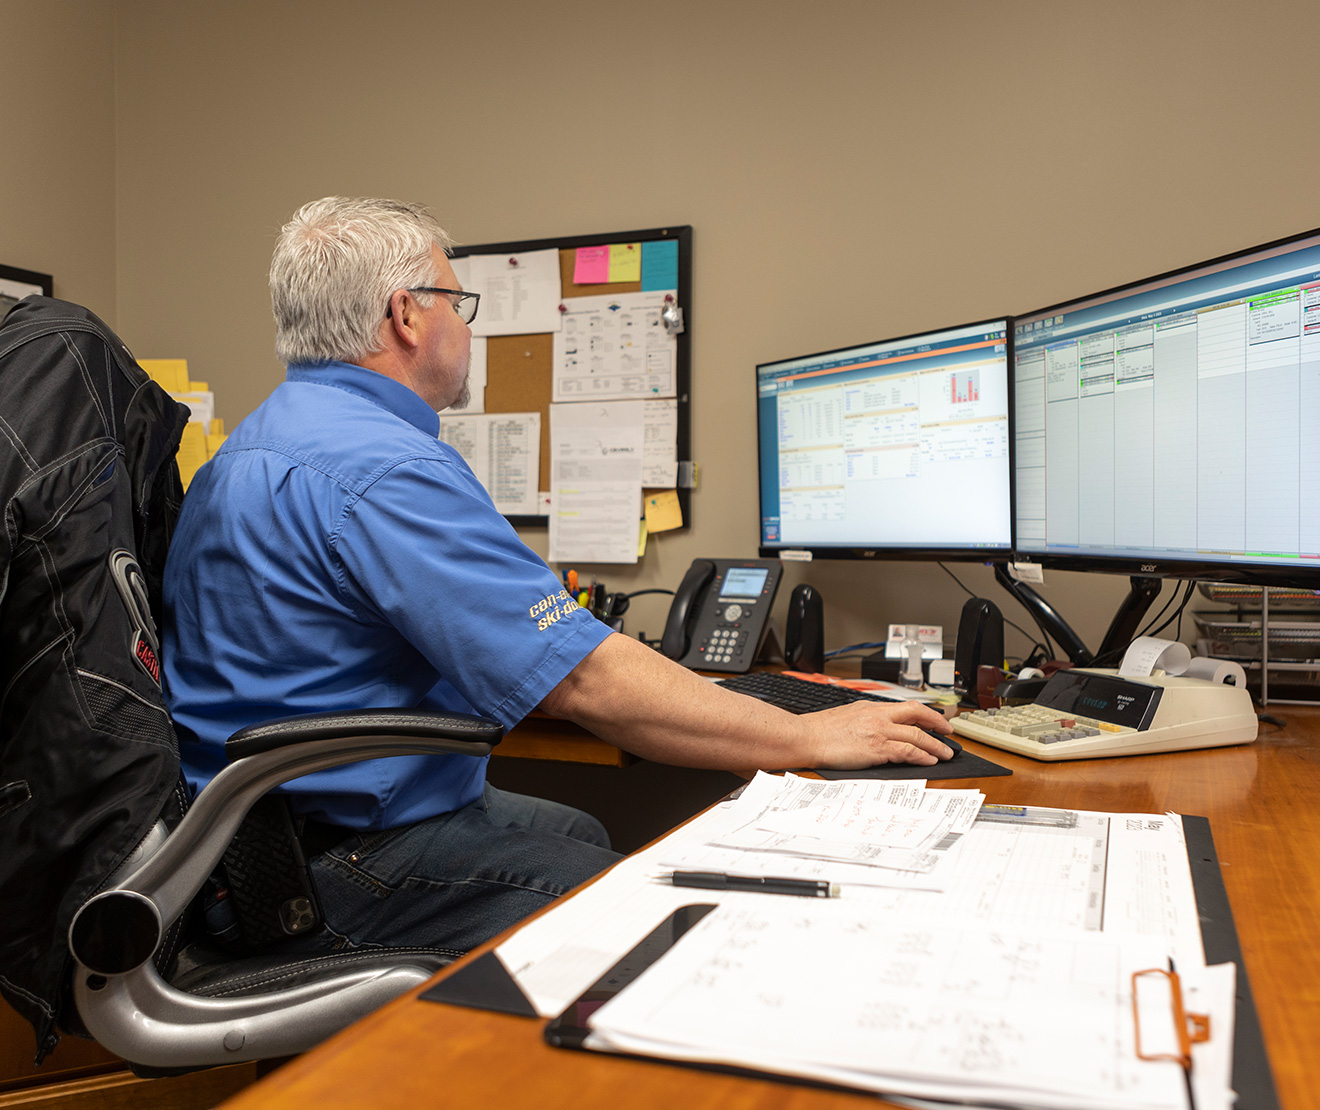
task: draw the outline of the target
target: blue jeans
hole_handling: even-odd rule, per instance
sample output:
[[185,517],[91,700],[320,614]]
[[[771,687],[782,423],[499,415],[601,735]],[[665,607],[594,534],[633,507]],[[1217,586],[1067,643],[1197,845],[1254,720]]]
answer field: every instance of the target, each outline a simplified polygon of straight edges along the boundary
[[456,811],[396,829],[355,834],[310,861],[325,920],[324,929],[286,944],[311,950],[333,950],[347,947],[416,946],[468,951],[605,869],[622,857],[609,849],[609,837],[597,819],[565,805],[499,790],[487,784],[482,798]]

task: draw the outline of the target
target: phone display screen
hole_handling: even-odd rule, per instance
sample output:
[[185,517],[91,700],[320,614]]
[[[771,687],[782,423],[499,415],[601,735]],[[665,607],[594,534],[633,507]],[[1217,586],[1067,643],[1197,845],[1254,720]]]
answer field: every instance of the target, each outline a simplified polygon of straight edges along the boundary
[[747,597],[756,598],[760,596],[765,585],[769,573],[767,569],[755,567],[728,567],[719,595],[722,598],[734,597],[743,598]]

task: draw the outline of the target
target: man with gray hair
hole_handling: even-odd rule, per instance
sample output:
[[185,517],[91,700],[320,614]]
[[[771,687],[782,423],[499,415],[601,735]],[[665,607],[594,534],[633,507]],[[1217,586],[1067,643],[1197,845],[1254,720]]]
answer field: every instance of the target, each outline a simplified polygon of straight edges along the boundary
[[[717,687],[578,609],[551,623],[537,616],[562,588],[553,571],[522,543],[458,454],[438,439],[438,412],[465,395],[475,294],[461,290],[446,254],[451,240],[423,208],[395,201],[330,197],[305,205],[281,231],[269,273],[279,352],[287,379],[240,425],[190,485],[168,560],[165,582],[164,676],[192,788],[201,790],[224,765],[223,741],[241,727],[295,713],[378,707],[426,708],[483,714],[511,728],[534,708],[568,719],[637,756],[671,764],[745,771],[799,767],[859,768],[885,762],[935,763],[953,752],[923,729],[949,733],[942,715],[917,704],[858,704],[800,717]],[[319,934],[294,943],[320,947],[411,944],[466,951],[617,860],[598,821],[569,807],[499,791],[485,782],[486,760],[442,755],[375,760],[308,775],[284,788],[301,819],[326,923]]]

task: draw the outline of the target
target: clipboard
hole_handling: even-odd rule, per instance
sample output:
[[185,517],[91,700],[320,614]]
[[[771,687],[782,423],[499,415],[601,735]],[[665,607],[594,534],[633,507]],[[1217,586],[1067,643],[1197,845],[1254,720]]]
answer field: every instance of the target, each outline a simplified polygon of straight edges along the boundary
[[553,1046],[571,1048],[591,1048],[588,1022],[591,1015],[614,998],[671,949],[684,934],[715,908],[716,904],[702,903],[679,907],[544,1028],[544,1038]]
[[[1182,815],[1182,822],[1207,964],[1233,962],[1237,965],[1232,1087],[1238,1095],[1235,1110],[1281,1110],[1208,818]],[[587,1048],[585,1022],[590,1012],[603,1006],[607,998],[597,992],[617,993],[671,948],[686,931],[715,907],[709,903],[682,907],[618,962],[565,1012],[545,1029],[547,1042],[562,1047]],[[424,999],[536,1017],[536,1013],[492,951],[420,995]],[[766,1077],[763,1073],[726,1065],[699,1065],[717,1071]],[[780,1076],[790,1082],[812,1086],[832,1086],[814,1081]]]

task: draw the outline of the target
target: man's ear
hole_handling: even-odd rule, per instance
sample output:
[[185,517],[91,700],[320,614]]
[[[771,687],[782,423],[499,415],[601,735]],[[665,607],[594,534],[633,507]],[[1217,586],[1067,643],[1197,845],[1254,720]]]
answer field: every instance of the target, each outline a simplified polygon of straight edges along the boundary
[[399,343],[408,348],[416,348],[421,341],[416,325],[416,317],[420,307],[410,293],[400,288],[392,294],[386,321]]

